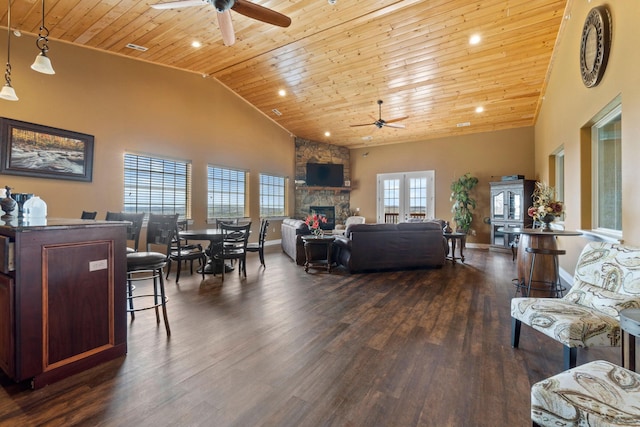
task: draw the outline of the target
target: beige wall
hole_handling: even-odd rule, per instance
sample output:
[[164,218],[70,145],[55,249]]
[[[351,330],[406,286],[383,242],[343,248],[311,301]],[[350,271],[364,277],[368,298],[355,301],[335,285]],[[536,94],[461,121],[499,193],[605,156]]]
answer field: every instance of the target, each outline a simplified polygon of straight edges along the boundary
[[[250,215],[257,224],[259,218],[258,173],[265,172],[290,177],[294,177],[294,144],[291,135],[216,81],[193,74],[52,41],[49,53],[56,71],[54,76],[42,75],[28,68],[37,54],[34,37],[23,36],[12,40],[13,85],[20,99],[17,103],[0,99],[0,116],[91,134],[95,136],[93,179],[91,183],[0,175],[0,186],[8,185],[18,192],[32,192],[42,197],[47,203],[50,217],[79,217],[82,210],[98,210],[98,218],[103,218],[107,210],[121,210],[123,197],[123,153],[130,151],[193,161],[193,199],[192,214],[196,226],[204,226],[206,219],[206,166],[210,164],[250,170]],[[0,46],[6,45],[6,34],[0,38]]]
[[[624,241],[629,244],[640,245],[640,222],[637,218],[640,207],[640,200],[637,189],[637,176],[640,157],[640,58],[638,52],[638,23],[640,19],[640,1],[621,0],[613,2],[593,1],[573,1],[569,19],[554,54],[555,58],[546,94],[535,129],[535,167],[542,180],[549,176],[548,156],[561,145],[565,148],[566,229],[590,228],[590,224],[581,224],[579,213],[586,200],[581,199],[580,173],[591,166],[580,162],[580,128],[584,126],[602,109],[618,95],[622,97],[622,183],[623,213],[622,224]],[[597,87],[587,88],[583,85],[579,71],[579,50],[582,27],[588,11],[602,4],[607,4],[611,12],[613,27],[612,48],[604,78]],[[583,238],[567,238],[558,243],[569,251],[567,256],[560,259],[566,271],[573,271],[579,252],[587,241]]]
[[423,142],[371,147],[352,150],[351,156],[352,168],[352,180],[351,205],[352,209],[359,207],[361,214],[367,218],[367,222],[376,222],[376,176],[380,173],[387,173],[434,170],[436,185],[435,217],[451,221],[450,185],[453,180],[468,172],[479,178],[479,183],[474,191],[477,204],[472,225],[478,235],[469,237],[469,242],[489,244],[490,240],[490,226],[481,221],[490,214],[489,182],[500,180],[501,176],[518,174],[523,175],[528,179],[534,179],[534,138],[533,127],[427,140]]

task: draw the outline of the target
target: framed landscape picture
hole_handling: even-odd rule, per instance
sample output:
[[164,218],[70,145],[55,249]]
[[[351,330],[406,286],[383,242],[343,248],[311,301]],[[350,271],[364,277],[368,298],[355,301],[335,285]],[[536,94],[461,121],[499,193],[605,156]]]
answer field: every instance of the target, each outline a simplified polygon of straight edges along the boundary
[[0,118],[1,155],[0,162],[0,173],[6,174],[92,182],[93,149],[94,137],[86,134],[5,118]]

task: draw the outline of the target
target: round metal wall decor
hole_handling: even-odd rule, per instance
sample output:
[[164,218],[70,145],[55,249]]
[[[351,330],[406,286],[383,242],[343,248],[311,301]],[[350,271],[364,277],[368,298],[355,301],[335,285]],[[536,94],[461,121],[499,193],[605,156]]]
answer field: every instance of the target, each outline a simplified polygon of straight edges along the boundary
[[609,55],[611,43],[611,20],[609,10],[604,6],[593,7],[588,15],[583,26],[580,49],[580,70],[583,82],[586,87],[593,87],[599,84],[604,74],[606,67]]

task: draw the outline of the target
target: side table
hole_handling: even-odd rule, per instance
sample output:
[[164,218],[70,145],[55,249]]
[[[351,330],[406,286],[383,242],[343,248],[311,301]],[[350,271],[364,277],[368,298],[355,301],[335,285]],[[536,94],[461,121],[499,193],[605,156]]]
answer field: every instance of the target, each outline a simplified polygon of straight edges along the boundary
[[[454,265],[456,263],[456,259],[460,259],[464,264],[465,258],[463,252],[464,247],[466,242],[466,233],[460,232],[453,232],[449,233],[445,232],[443,234],[447,242],[447,246],[451,241],[451,254],[447,256],[447,259],[451,261]],[[455,254],[456,246],[459,240],[459,252],[460,256],[456,258]]]
[[640,309],[636,308],[632,308],[621,310],[619,314],[620,320],[620,325],[622,332],[622,357],[623,367],[636,372],[636,338],[640,336]]
[[[332,251],[333,241],[335,240],[335,236],[329,235],[325,236],[305,235],[302,239],[304,243],[304,247],[306,259],[305,266],[305,272],[308,272],[310,267],[313,268],[326,268],[327,272],[331,272],[332,262]],[[327,255],[325,259],[313,259],[313,254],[319,252],[312,249],[315,247],[320,247],[319,251]]]

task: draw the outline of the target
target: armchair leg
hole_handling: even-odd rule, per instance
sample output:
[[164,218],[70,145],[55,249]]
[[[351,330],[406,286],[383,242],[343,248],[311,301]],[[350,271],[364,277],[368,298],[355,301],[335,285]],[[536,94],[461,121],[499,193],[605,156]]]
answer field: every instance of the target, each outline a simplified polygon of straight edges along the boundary
[[512,317],[512,327],[511,344],[513,348],[518,348],[519,344],[519,340],[521,328],[521,321],[517,319]]
[[564,368],[565,370],[573,368],[576,366],[577,358],[577,349],[576,347],[572,347],[564,346],[563,354],[564,364]]

